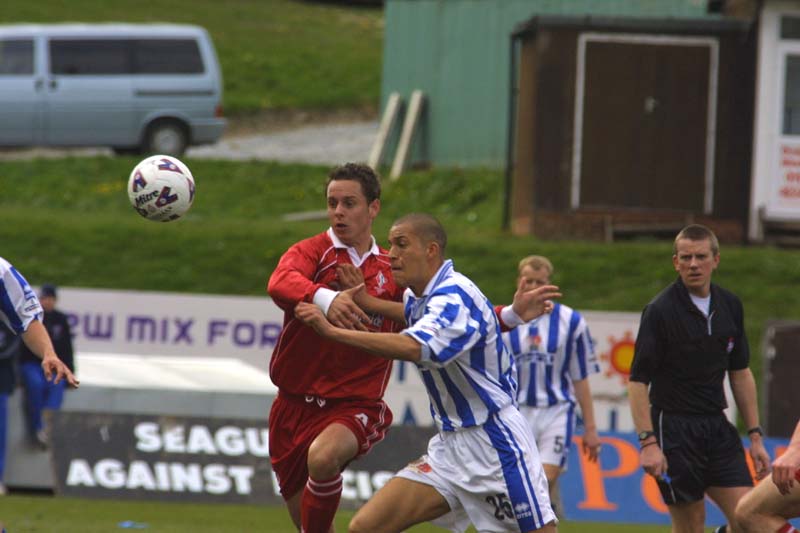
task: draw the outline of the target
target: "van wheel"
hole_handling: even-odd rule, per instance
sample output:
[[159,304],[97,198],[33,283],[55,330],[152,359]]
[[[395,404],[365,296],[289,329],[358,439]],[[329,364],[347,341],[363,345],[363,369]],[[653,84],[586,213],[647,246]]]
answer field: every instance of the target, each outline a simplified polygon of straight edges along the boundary
[[188,135],[184,126],[180,122],[169,120],[171,121],[162,121],[153,123],[148,129],[145,137],[144,146],[147,152],[153,154],[161,154],[177,156],[181,156],[185,151],[188,144]]

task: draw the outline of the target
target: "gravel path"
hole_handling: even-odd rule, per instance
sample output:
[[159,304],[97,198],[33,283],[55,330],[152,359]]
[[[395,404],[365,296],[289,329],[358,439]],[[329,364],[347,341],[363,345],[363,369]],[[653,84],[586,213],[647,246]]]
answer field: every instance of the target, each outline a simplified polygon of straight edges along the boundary
[[[224,136],[218,144],[191,148],[185,154],[187,159],[196,158],[238,160],[267,160],[326,165],[340,164],[346,162],[366,162],[378,129],[378,124],[375,120],[337,124],[311,125],[271,133],[230,136]],[[55,158],[67,156],[81,157],[79,156],[112,155],[112,150],[105,148],[73,148],[59,149],[38,147],[21,149],[0,149],[0,160],[7,159]]]
[[253,135],[223,139],[217,145],[196,147],[187,151],[187,158],[212,158],[238,160],[270,160],[316,164],[338,164],[346,162],[362,162],[366,161],[378,130],[378,122],[359,122],[344,124],[330,124],[319,126],[306,126],[293,130],[274,133]]

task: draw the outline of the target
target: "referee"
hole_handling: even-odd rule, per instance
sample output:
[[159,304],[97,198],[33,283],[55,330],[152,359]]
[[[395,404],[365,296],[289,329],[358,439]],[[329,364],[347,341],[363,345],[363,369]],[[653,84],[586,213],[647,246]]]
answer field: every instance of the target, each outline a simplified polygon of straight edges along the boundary
[[722,382],[727,371],[735,400],[748,430],[751,457],[759,480],[768,473],[769,457],[762,442],[755,383],[749,367],[749,350],[745,332],[741,300],[732,293],[712,283],[710,279],[720,260],[718,239],[706,226],[693,224],[686,227],[676,236],[673,249],[673,264],[680,277],[660,293],[646,306],[642,314],[628,389],[631,409],[641,448],[640,459],[645,471],[656,478],[663,498],[668,507],[674,532],[702,532],[705,520],[704,494],[708,495],[723,511],[733,531],[740,531],[733,516],[737,502],[753,485],[739,434],[722,412],[727,406]]

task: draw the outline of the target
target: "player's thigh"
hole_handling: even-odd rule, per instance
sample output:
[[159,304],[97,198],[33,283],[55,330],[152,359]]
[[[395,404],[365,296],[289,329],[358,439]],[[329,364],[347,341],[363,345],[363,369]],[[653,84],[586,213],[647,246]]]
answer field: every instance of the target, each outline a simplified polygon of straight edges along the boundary
[[746,494],[752,490],[749,486],[731,487],[719,487],[713,486],[707,488],[706,492],[711,499],[715,502],[729,520],[733,518],[736,507],[739,502]]
[[[752,522],[756,516],[762,522],[764,516],[772,516],[787,519],[800,516],[800,484],[795,483],[788,495],[782,495],[769,476],[756,485],[753,489],[742,497],[736,508],[736,516],[741,520]],[[778,520],[777,524],[782,524],[784,520]]]
[[703,499],[695,502],[668,505],[668,509],[673,527],[673,532],[678,533],[704,533],[705,511],[705,503]]
[[449,512],[450,508],[444,497],[432,486],[404,478],[394,477],[375,494],[356,514],[351,521],[349,528],[350,533],[400,532],[415,524],[433,520]]
[[553,464],[543,463],[543,468],[548,484],[550,487],[552,493],[552,489],[555,485],[560,474],[562,470],[559,466]]

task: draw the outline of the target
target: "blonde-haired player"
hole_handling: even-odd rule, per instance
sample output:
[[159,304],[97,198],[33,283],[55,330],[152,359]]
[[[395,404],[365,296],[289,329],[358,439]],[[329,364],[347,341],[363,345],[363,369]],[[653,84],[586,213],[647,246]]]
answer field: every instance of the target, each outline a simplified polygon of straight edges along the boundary
[[[591,461],[597,460],[600,447],[588,378],[592,374],[600,371],[587,324],[578,311],[560,303],[555,303],[552,312],[504,333],[503,340],[516,361],[519,385],[517,398],[520,410],[528,422],[540,454],[550,489],[550,497],[557,514],[562,515],[557,479],[565,469],[576,422],[576,406],[580,407],[584,423],[583,450]],[[554,265],[544,256],[532,255],[522,259],[518,266],[518,288],[528,290],[550,284]]]

